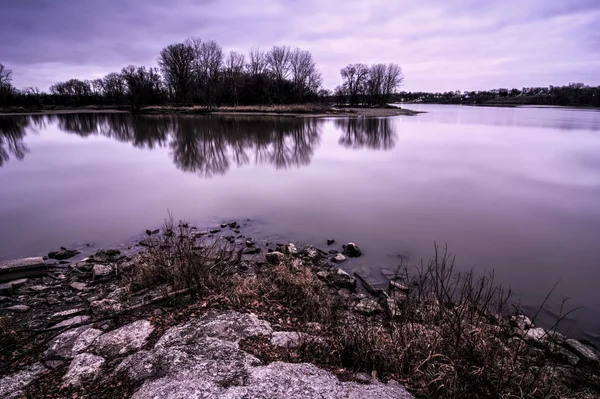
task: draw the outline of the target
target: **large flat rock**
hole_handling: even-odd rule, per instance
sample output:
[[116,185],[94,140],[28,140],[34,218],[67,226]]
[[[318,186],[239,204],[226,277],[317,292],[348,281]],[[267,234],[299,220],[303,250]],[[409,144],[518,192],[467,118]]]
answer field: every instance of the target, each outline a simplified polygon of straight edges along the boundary
[[0,260],[0,282],[3,282],[28,277],[40,276],[46,274],[48,269],[42,257],[30,257],[28,258],[10,260]]

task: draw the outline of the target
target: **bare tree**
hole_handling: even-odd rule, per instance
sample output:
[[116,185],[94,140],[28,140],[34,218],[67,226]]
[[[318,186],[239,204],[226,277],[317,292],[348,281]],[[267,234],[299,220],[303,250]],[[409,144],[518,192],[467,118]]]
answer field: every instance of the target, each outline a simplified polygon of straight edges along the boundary
[[2,64],[0,64],[0,90],[9,90],[12,86],[11,87],[12,77],[12,70],[11,70],[7,68]]
[[367,84],[369,72],[369,67],[363,64],[356,63],[358,64],[351,64],[340,70],[340,73],[344,81],[343,86],[349,97],[350,105],[357,105],[359,101],[358,94],[363,91]]
[[290,48],[286,46],[273,46],[272,49],[267,52],[266,57],[266,62],[269,69],[279,84],[288,77],[290,70]]
[[307,51],[296,48],[289,53],[289,62],[291,75],[291,79],[294,85],[295,90],[299,93],[300,97],[299,99],[301,102],[306,94],[317,92],[322,83],[322,77],[320,73],[317,69],[311,53]]
[[197,55],[197,66],[196,75],[199,80],[199,84],[202,89],[204,99],[207,105],[211,106],[216,105],[218,98],[219,77],[224,59],[222,47],[216,41],[205,41],[200,44]]
[[369,78],[366,87],[366,94],[369,98],[369,104],[381,104],[385,78],[386,74],[386,64],[375,64],[370,67],[369,74]]
[[396,89],[402,85],[404,80],[402,69],[399,65],[392,63],[387,65],[385,76],[383,83],[382,96],[383,94],[382,102],[384,103],[388,101],[390,97],[390,95],[395,93]]
[[188,101],[190,97],[193,81],[193,65],[195,57],[194,47],[187,43],[177,43],[167,46],[162,50],[158,59],[158,63],[164,76],[165,82],[174,96],[180,101]]
[[242,84],[242,75],[244,71],[245,64],[245,60],[244,55],[238,53],[232,50],[228,55],[225,61],[225,73],[227,77],[228,87],[231,91],[232,96],[234,105],[238,104],[239,89]]
[[249,53],[249,61],[247,65],[247,72],[251,75],[249,76],[255,77],[263,74],[267,71],[267,67],[266,54],[258,48],[252,48]]

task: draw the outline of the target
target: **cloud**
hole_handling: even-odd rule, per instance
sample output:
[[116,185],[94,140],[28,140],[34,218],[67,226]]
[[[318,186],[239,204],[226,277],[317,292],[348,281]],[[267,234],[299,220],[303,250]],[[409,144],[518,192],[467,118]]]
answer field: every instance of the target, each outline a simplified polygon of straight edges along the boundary
[[167,2],[160,0],[97,1],[93,0],[3,0],[0,6],[0,62],[13,69],[15,86],[37,86],[45,90],[55,81],[71,78],[96,78],[130,64],[154,66],[161,47],[195,36],[218,41],[225,49],[246,52],[252,47],[268,48],[275,44],[299,46],[312,52],[325,79],[325,86],[332,89],[340,82],[339,69],[350,63],[396,62],[402,66],[406,75],[405,89],[435,91],[484,89],[488,88],[557,85],[576,81],[600,85],[600,3],[596,0],[568,0],[557,2],[542,0],[516,0],[494,1],[457,0],[417,2],[410,0],[334,0],[261,0],[249,2],[242,0],[175,0]]

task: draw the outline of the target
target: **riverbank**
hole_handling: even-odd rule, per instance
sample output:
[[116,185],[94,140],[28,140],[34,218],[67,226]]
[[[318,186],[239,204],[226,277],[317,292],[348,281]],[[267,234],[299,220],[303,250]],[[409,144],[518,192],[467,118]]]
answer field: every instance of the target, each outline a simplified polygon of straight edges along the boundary
[[[148,106],[135,111],[136,114],[162,115],[167,114],[191,114],[210,115],[229,114],[252,115],[271,115],[297,117],[378,117],[405,116],[413,116],[424,112],[389,106],[385,107],[335,107],[319,104],[295,104],[297,105],[247,106],[228,106],[209,108],[202,106]],[[52,114],[63,113],[80,113],[101,112],[105,113],[124,112],[132,112],[126,107],[116,107],[89,106],[85,107],[74,107],[35,109],[16,108],[12,109],[0,109],[0,115]]]
[[[169,221],[162,230],[148,231],[146,237],[126,253],[114,250],[100,251],[78,263],[67,262],[76,254],[62,249],[48,255],[54,259],[33,258],[9,265],[19,278],[0,285],[0,396],[105,398],[126,397],[183,397],[202,392],[233,397],[364,397],[481,397],[518,395],[528,397],[596,397],[600,391],[600,352],[592,346],[535,326],[533,321],[509,306],[507,294],[487,277],[476,279],[471,275],[456,280],[450,260],[443,253],[413,276],[401,268],[389,274],[389,284],[374,287],[359,275],[351,276],[342,269],[348,257],[361,257],[360,247],[353,243],[341,245],[331,240],[322,245],[299,248],[290,243],[271,243],[245,235],[241,225],[232,220],[203,232],[184,223],[174,225]],[[9,267],[0,268],[0,279],[11,278]]]

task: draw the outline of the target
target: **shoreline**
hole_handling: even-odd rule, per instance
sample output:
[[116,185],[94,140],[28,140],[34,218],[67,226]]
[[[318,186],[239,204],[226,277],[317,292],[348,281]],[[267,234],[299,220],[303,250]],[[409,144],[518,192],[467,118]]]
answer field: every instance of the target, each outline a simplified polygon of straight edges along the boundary
[[[310,244],[302,249],[291,243],[273,243],[246,235],[243,226],[232,220],[202,231],[181,221],[176,227],[171,220],[161,229],[150,231],[130,251],[102,250],[70,264],[77,254],[65,249],[48,254],[56,260],[33,258],[11,266],[19,273],[17,281],[1,283],[0,320],[1,355],[0,384],[35,397],[59,397],[70,396],[108,398],[161,392],[154,378],[178,392],[197,382],[176,385],[178,373],[197,368],[206,350],[221,359],[212,367],[225,367],[228,376],[261,372],[276,380],[275,369],[309,373],[309,385],[339,383],[367,398],[377,398],[359,390],[368,389],[396,397],[413,397],[427,397],[437,392],[432,382],[440,378],[445,386],[477,383],[477,394],[508,392],[522,388],[518,381],[504,380],[506,373],[516,372],[543,395],[551,391],[564,394],[588,387],[600,393],[600,352],[590,345],[535,326],[535,320],[508,308],[502,293],[486,279],[454,286],[451,270],[444,253],[419,276],[411,276],[398,269],[385,285],[372,285],[358,274],[350,275],[343,270],[347,259],[363,255],[356,244],[327,241],[326,252]],[[445,292],[453,287],[467,294],[448,301]],[[250,365],[228,361],[253,355],[259,363]],[[181,350],[193,355],[172,366],[170,359],[181,356]],[[205,381],[213,378],[200,368],[196,370]],[[481,373],[470,374],[473,367],[482,367]],[[0,279],[6,280],[6,270],[0,269]],[[146,372],[135,367],[136,362],[144,365]],[[479,281],[485,289],[476,295]],[[230,339],[238,348],[231,353]],[[434,285],[433,275],[443,276]],[[539,372],[529,368],[543,365]],[[451,366],[454,373],[442,371]],[[206,342],[198,348],[194,342]]]
[[353,117],[377,117],[412,116],[427,112],[393,107],[338,107],[301,105],[291,106],[250,106],[228,107],[219,107],[210,110],[205,107],[195,106],[188,107],[162,106],[149,106],[134,112],[122,107],[85,107],[46,109],[0,110],[0,116],[35,115],[74,113],[127,113],[139,115],[168,115],[172,114],[181,115],[253,115],[320,118]]

